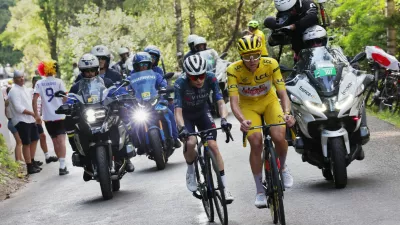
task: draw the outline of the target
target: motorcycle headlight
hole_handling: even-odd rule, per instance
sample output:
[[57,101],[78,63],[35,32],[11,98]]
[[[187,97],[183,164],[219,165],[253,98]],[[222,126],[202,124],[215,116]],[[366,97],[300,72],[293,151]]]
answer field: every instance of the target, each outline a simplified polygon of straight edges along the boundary
[[347,107],[351,104],[353,103],[354,97],[353,95],[347,95],[349,96],[344,99],[335,103],[335,108],[339,110],[340,110]]
[[325,104],[320,104],[312,102],[305,100],[307,101],[304,101],[305,106],[312,110],[319,112],[321,112],[321,113],[326,111],[326,109],[327,109]]
[[149,117],[149,113],[146,110],[142,109],[138,108],[140,109],[135,110],[133,114],[133,118],[135,122],[145,122],[147,121]]
[[96,120],[105,118],[106,114],[106,110],[104,109],[87,109],[84,114],[85,116],[85,118],[88,123],[92,123],[96,122]]

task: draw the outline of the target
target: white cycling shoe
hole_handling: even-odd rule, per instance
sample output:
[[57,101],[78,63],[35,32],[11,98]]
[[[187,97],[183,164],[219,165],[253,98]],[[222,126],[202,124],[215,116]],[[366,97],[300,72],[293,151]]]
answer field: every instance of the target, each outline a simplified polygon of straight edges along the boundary
[[255,206],[258,208],[266,208],[267,204],[267,200],[265,194],[266,193],[258,193],[256,196],[255,202]]
[[192,192],[197,191],[197,184],[196,180],[195,173],[189,173],[187,170],[186,177],[186,183],[188,190]]

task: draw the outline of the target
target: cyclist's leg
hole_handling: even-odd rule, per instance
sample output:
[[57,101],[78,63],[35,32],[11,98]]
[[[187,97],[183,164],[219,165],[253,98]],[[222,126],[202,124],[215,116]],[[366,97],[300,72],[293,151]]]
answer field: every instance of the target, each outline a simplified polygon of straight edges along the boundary
[[[195,136],[191,136],[185,141],[184,145],[183,152],[187,165],[186,182],[188,190],[193,192],[197,190],[197,186],[195,174],[195,168],[194,164],[193,164],[197,156],[197,153],[195,149],[197,143],[197,139]],[[194,122],[184,115],[183,116],[185,126],[189,133],[191,133],[195,132],[195,129]]]

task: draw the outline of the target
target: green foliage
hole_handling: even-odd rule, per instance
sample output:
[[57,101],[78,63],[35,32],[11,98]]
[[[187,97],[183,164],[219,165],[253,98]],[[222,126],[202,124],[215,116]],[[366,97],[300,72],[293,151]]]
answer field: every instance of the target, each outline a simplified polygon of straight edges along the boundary
[[22,52],[18,50],[14,51],[12,47],[8,46],[2,46],[0,42],[0,64],[5,65],[6,63],[10,63],[10,65],[14,65],[20,62],[23,56]]
[[[10,174],[15,177],[18,175],[19,164],[13,160],[10,156],[7,146],[4,139],[2,135],[0,135],[0,169],[4,169]],[[0,182],[2,178],[2,174],[0,172]]]

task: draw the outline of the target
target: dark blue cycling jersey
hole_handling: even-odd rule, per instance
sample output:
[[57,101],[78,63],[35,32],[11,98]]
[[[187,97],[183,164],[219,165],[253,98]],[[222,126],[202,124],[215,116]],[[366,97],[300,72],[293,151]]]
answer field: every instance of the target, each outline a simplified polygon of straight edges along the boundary
[[209,98],[210,92],[213,91],[213,98],[214,102],[216,102],[223,99],[222,94],[219,87],[218,81],[214,74],[210,72],[207,72],[203,87],[202,88],[198,88],[191,86],[189,81],[185,73],[178,79],[175,82],[175,98],[174,100],[175,104],[175,108],[182,108],[184,113],[190,112],[195,114],[203,112],[208,109],[208,105],[207,101]]

